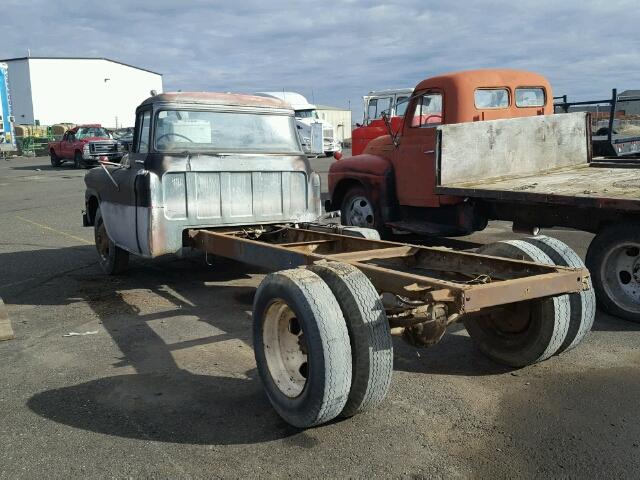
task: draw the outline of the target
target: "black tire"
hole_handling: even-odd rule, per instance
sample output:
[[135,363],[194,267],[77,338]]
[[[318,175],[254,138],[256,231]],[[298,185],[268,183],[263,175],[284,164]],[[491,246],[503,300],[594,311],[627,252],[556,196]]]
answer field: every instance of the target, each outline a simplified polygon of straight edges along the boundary
[[640,322],[640,224],[627,223],[607,227],[596,235],[589,246],[586,257],[586,265],[590,272],[599,307],[607,313],[635,322]]
[[109,275],[115,275],[120,274],[126,271],[128,267],[129,257],[129,253],[117,246],[109,237],[101,215],[100,207],[98,207],[95,214],[94,227],[94,238],[99,257],[99,263],[102,270]]
[[[595,318],[596,304],[595,294],[591,280],[589,280],[589,285],[590,289],[579,293],[569,294],[571,313],[569,327],[566,338],[557,353],[573,349],[584,337],[591,330]],[[552,260],[555,265],[563,266],[584,268],[585,265],[581,258],[569,246],[557,239],[541,235],[524,239],[524,241],[536,246],[546,254]]]
[[[268,274],[261,283],[255,295],[253,309],[253,329],[254,349],[258,372],[269,400],[277,412],[287,423],[300,428],[312,427],[332,420],[342,412],[347,401],[351,384],[352,370],[351,351],[348,331],[338,302],[329,288],[319,276],[309,270],[295,269]],[[299,351],[287,350],[278,339],[281,330],[276,327],[281,320],[288,322],[289,332],[298,334]],[[292,356],[304,354],[306,367],[303,373],[303,363],[298,370],[303,379],[302,386],[286,367]],[[298,332],[293,332],[291,325],[294,320]],[[291,315],[288,320],[284,313]]]
[[[497,362],[514,367],[522,367],[542,361],[557,353],[565,339],[569,328],[570,314],[570,303],[568,295],[563,295],[513,304],[468,317],[463,320],[468,333],[485,355]],[[478,253],[500,257],[525,260],[548,264],[553,264],[550,258],[538,248],[524,241],[512,240],[485,245],[479,249]],[[512,319],[516,323],[526,318],[525,326],[518,331],[510,325]]]
[[354,186],[349,188],[343,197],[341,205],[341,224],[349,226],[354,226],[374,229],[379,231],[382,237],[384,232],[383,223],[377,207],[366,191],[362,186]]
[[53,149],[51,149],[50,152],[50,157],[51,165],[54,167],[58,167],[61,165],[61,161]]
[[393,345],[389,326],[384,307],[377,292],[369,280],[362,272],[352,265],[336,262],[323,262],[307,267],[320,276],[329,287],[336,298],[344,316],[349,333],[353,364],[352,380],[348,400],[340,416],[348,417],[375,408],[383,401],[388,392],[393,372]]
[[77,151],[76,150],[74,157],[74,168],[77,169],[83,168],[85,164],[83,159],[82,156],[81,152]]

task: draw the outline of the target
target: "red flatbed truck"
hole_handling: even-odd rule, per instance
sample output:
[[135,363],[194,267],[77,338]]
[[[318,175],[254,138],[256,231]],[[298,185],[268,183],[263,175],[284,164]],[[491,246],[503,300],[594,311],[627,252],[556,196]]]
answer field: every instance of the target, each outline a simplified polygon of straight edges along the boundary
[[640,163],[632,158],[621,162],[593,156],[589,115],[583,112],[553,115],[553,95],[549,83],[543,76],[529,72],[510,70],[478,70],[449,74],[424,80],[416,86],[400,129],[371,141],[362,154],[334,162],[329,173],[330,198],[326,210],[341,210],[343,224],[373,228],[383,233],[392,231],[441,236],[463,235],[484,229],[490,219],[513,221],[514,230],[536,233],[540,227],[568,227],[596,233],[586,257],[600,306],[608,312],[633,321],[640,321]]

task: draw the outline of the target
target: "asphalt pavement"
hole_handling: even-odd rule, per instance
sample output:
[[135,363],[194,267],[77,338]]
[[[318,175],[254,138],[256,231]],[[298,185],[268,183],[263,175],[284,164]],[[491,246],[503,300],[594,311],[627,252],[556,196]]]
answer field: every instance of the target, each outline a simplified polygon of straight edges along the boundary
[[[464,330],[456,326],[437,346],[420,351],[396,340],[393,383],[387,399],[377,411],[304,431],[289,427],[273,411],[257,378],[250,337],[252,295],[266,271],[220,258],[208,262],[196,252],[184,258],[132,259],[130,273],[121,277],[105,277],[98,268],[92,228],[82,228],[83,172],[66,165],[52,169],[47,158],[0,159],[0,295],[6,304],[17,339],[0,343],[0,478],[235,478],[240,477],[573,478],[637,478],[640,473],[640,326],[598,312],[593,330],[576,349],[520,371],[499,366],[479,354]],[[465,238],[429,242],[463,249],[514,236],[506,223],[492,223],[485,231]],[[566,241],[583,256],[591,236],[580,232],[556,230],[547,233]],[[332,159],[313,160],[317,169],[325,172]]]

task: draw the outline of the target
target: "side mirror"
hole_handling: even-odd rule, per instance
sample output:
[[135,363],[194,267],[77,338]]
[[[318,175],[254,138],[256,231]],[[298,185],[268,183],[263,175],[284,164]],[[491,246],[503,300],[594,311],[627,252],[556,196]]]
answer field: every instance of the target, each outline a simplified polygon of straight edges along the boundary
[[333,154],[334,159],[337,160],[341,160],[339,159],[343,158],[343,154],[340,152],[339,151],[335,151]]
[[397,148],[399,144],[397,137],[397,133],[393,133],[391,122],[389,117],[385,110],[382,113],[382,118],[384,122],[387,129],[388,133],[391,137],[394,145]]

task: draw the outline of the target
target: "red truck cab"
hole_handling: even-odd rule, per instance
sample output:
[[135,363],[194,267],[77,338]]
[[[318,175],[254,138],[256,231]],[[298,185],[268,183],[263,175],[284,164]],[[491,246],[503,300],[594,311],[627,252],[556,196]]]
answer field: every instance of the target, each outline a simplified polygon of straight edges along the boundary
[[48,145],[52,166],[57,167],[64,161],[73,161],[75,168],[87,167],[91,165],[95,165],[100,159],[104,159],[114,162],[119,161],[122,157],[124,153],[124,147],[120,143],[113,139],[107,130],[98,124],[88,124],[86,125],[79,125],[66,131],[61,140],[52,142]]
[[327,203],[327,210],[341,210],[343,224],[374,228],[382,231],[387,228],[423,234],[450,235],[463,235],[482,228],[487,224],[481,212],[474,210],[474,206],[466,204],[465,199],[436,193],[436,170],[435,155],[437,125],[553,114],[553,94],[549,83],[545,77],[532,72],[502,69],[487,69],[452,73],[426,79],[418,84],[409,100],[404,118],[397,127],[391,124],[392,135],[387,134],[370,141],[361,154],[339,160],[332,165],[328,174],[330,199]]

